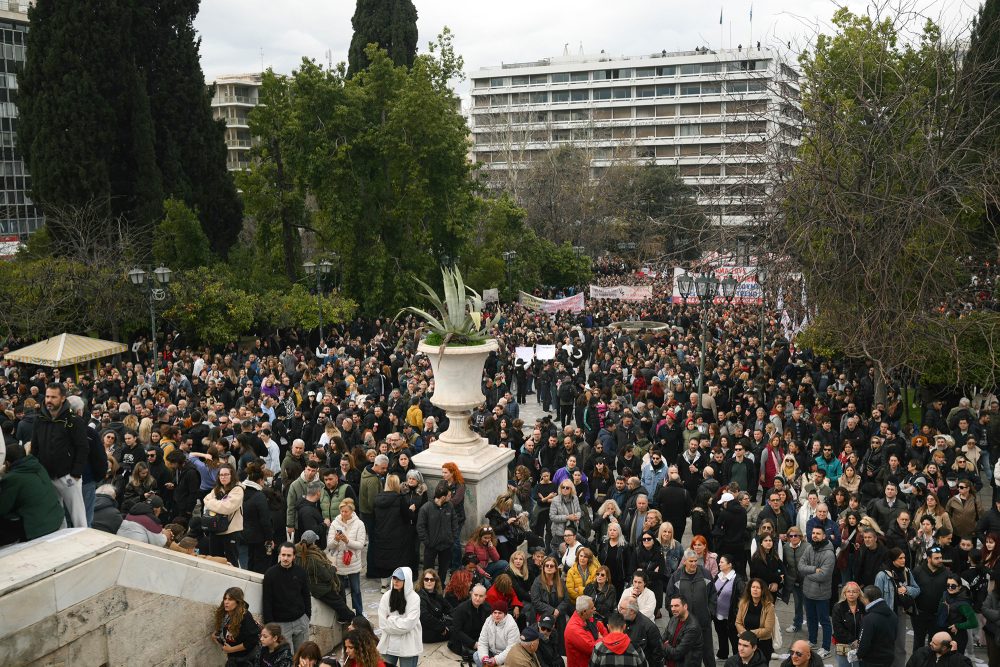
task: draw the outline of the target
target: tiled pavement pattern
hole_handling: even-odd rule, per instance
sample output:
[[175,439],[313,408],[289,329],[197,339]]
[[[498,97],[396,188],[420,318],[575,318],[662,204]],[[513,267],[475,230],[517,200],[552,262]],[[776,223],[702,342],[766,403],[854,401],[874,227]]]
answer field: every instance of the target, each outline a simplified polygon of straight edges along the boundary
[[[448,649],[444,643],[426,645],[419,663],[420,667],[453,667],[459,663],[459,657]],[[381,594],[379,581],[375,579],[366,579],[362,574],[362,587],[366,614],[373,624],[377,624],[377,607]],[[536,418],[544,414],[540,406],[534,401],[535,395],[529,395],[527,403],[521,406],[520,416],[524,421],[527,429],[532,427]],[[776,652],[771,662],[771,667],[776,667],[786,658],[790,643],[798,639],[807,639],[805,631],[791,635],[783,632],[784,648]],[[793,619],[792,607],[779,603],[777,607],[778,622],[783,630],[791,624]],[[986,652],[984,648],[976,650],[973,660],[973,667],[987,667]],[[657,624],[661,630],[666,626],[667,620],[665,615]],[[834,665],[833,654],[824,661],[824,665]],[[908,656],[911,651],[912,631],[907,646]],[[988,486],[984,493],[990,494]],[[724,663],[718,661],[719,667]],[[984,497],[984,503],[989,499]],[[555,667],[545,665],[541,667]],[[690,535],[690,530],[685,534]]]

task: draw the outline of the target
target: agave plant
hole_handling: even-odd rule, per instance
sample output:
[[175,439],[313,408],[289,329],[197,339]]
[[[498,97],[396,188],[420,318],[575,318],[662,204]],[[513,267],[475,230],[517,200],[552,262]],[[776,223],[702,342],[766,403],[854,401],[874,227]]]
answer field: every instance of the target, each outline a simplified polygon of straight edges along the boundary
[[474,345],[484,343],[489,337],[486,329],[482,324],[482,315],[483,301],[480,294],[465,284],[458,268],[453,269],[442,267],[444,299],[440,298],[435,290],[421,280],[415,279],[424,289],[423,297],[431,303],[438,316],[420,308],[409,306],[400,310],[396,317],[406,312],[412,313],[426,322],[425,327],[431,331],[427,341],[432,344],[440,344],[442,348],[448,345]]

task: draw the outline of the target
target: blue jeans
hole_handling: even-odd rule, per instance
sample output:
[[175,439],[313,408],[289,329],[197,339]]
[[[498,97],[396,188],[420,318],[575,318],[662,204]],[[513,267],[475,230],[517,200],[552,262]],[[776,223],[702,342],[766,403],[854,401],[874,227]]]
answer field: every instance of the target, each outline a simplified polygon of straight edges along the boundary
[[349,588],[351,592],[351,597],[354,610],[356,615],[364,616],[363,600],[362,599],[360,579],[360,573],[352,573],[354,574],[341,575],[342,586],[345,591]]
[[388,665],[397,665],[400,667],[417,667],[419,656],[400,657],[387,654],[383,656],[384,662]]
[[823,641],[822,648],[828,651],[830,650],[832,634],[832,627],[830,613],[829,598],[821,600],[813,600],[806,597],[804,601],[807,617],[809,642],[814,645],[817,643],[818,625],[821,625],[823,629]]
[[852,662],[848,661],[847,656],[839,654],[835,656],[835,663],[836,667],[859,667],[860,663],[858,662]]
[[804,617],[803,592],[802,583],[795,583],[793,586],[792,594],[794,601],[794,611],[793,624],[797,630],[802,626]]
[[87,527],[92,526],[94,514],[94,506],[96,499],[96,490],[97,486],[96,482],[91,481],[82,483],[82,493],[84,502],[87,521]]
[[505,560],[499,560],[486,565],[485,569],[490,578],[494,579],[505,572],[508,567],[508,562]]

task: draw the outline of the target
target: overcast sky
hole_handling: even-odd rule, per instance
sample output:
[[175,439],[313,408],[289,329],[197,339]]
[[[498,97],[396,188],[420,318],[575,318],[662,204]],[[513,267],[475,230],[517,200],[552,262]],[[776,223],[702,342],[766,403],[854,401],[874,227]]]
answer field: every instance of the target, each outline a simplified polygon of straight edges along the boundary
[[[722,0],[699,2],[676,0],[516,0],[489,2],[482,0],[416,0],[420,51],[447,25],[454,32],[456,51],[465,58],[466,73],[505,62],[529,61],[568,53],[599,53],[637,55],[661,51],[690,50],[697,46],[726,47],[754,42],[775,46],[792,43],[794,53],[820,27],[826,26],[837,6],[845,4],[858,13],[870,5],[862,1],[833,2],[829,0]],[[326,63],[328,50],[334,63],[345,61],[352,34],[351,20],[356,0],[203,0],[196,25],[202,38],[201,50],[204,73],[209,82],[219,75],[261,71],[261,65],[286,73],[295,69],[304,56]],[[978,0],[893,0],[894,4],[902,2],[916,12],[938,20],[948,35],[966,29],[980,4]],[[469,81],[457,85],[459,94],[467,92]],[[718,24],[721,9],[724,24]]]

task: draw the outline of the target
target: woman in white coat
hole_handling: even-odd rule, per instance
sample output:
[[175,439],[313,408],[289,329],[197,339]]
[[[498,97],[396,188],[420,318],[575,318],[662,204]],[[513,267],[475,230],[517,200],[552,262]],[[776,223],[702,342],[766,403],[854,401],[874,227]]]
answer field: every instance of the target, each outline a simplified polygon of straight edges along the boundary
[[327,555],[334,564],[340,576],[344,590],[350,589],[355,615],[363,615],[364,609],[361,590],[360,575],[363,563],[361,554],[367,540],[366,529],[361,519],[356,515],[354,501],[350,498],[344,498],[339,507],[339,515],[334,518],[328,533]]
[[422,628],[420,620],[420,599],[413,587],[411,569],[407,567],[398,567],[392,574],[390,590],[383,594],[378,607],[379,627],[382,633],[377,647],[387,665],[398,665],[402,667],[415,667],[423,650],[422,641]]

